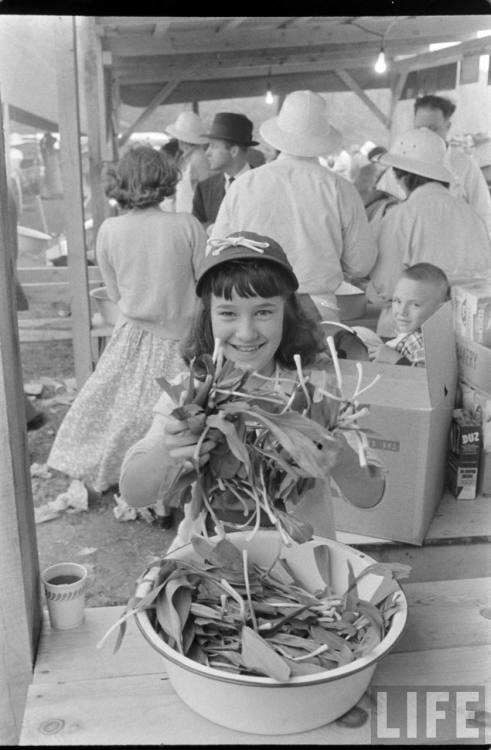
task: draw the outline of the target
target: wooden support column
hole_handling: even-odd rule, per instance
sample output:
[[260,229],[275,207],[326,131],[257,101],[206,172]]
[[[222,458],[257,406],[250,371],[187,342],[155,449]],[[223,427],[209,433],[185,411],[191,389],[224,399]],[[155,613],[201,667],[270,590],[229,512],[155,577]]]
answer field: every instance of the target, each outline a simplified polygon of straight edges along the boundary
[[96,237],[100,225],[109,214],[109,205],[103,189],[103,177],[102,173],[103,161],[102,153],[106,140],[106,126],[104,88],[104,76],[100,38],[96,35],[95,21],[94,17],[82,17],[79,24],[84,77],[87,125],[89,163],[90,207],[93,220],[93,236]]
[[17,745],[19,737],[28,687],[32,679],[32,671],[42,620],[38,557],[29,467],[22,376],[19,348],[12,261],[9,239],[17,229],[9,225],[5,155],[8,151],[4,139],[2,111],[0,100],[0,601],[0,745]]
[[346,70],[342,69],[336,69],[335,72],[338,76],[348,87],[351,90],[358,96],[379,120],[383,123],[386,128],[390,127],[389,119],[368,96],[365,92]]
[[88,293],[88,278],[85,240],[80,136],[76,34],[74,17],[66,16],[57,16],[55,22],[56,55],[60,136],[61,166],[64,192],[64,201],[68,258],[68,274],[70,286],[73,292],[71,308],[76,384],[80,388],[93,371],[93,363],[90,332],[90,311]]

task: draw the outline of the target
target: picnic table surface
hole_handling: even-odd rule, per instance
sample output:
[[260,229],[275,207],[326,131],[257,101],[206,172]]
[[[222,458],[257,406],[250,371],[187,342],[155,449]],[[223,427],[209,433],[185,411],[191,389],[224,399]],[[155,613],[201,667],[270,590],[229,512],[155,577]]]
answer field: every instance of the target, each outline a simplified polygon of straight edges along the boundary
[[[195,713],[175,693],[166,673],[164,659],[145,641],[132,617],[120,650],[113,655],[114,633],[99,650],[96,645],[122,612],[123,606],[86,608],[84,623],[72,630],[58,631],[51,629],[46,612],[32,683],[29,688],[19,744],[23,746],[53,745],[158,744],[377,744],[375,709],[377,691],[383,688],[404,714],[406,694],[402,688],[423,690],[437,687],[441,690],[487,688],[490,696],[491,656],[491,573],[488,569],[491,533],[491,498],[479,497],[474,501],[458,501],[447,494],[442,500],[423,545],[411,548],[412,554],[423,558],[428,551],[453,550],[457,563],[452,566],[445,561],[438,568],[438,554],[430,570],[402,582],[409,604],[408,622],[403,634],[391,652],[380,661],[369,688],[357,705],[366,712],[363,726],[350,727],[336,721],[308,732],[286,735],[261,735],[236,731],[215,724]],[[445,720],[439,721],[438,741],[443,744],[460,740],[456,726],[479,734],[480,742],[491,741],[491,708],[488,703],[470,719],[462,714],[462,708],[448,707]],[[405,562],[408,546],[339,532],[338,538],[353,545],[390,550],[393,558]],[[482,553],[467,566],[458,564],[473,547]],[[410,741],[425,744],[428,739],[419,737]],[[399,741],[404,744],[404,731],[401,727]]]

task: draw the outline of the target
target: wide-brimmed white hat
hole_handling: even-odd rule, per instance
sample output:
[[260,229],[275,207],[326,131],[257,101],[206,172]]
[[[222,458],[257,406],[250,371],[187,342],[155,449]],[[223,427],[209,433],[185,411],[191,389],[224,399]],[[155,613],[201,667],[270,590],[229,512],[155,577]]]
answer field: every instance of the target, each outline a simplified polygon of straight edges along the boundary
[[330,152],[334,139],[328,119],[326,103],[322,96],[310,90],[293,91],[287,95],[278,115],[263,122],[259,129],[260,134],[267,143],[276,149],[298,156],[318,156]]
[[184,111],[179,114],[176,121],[172,124],[166,127],[165,131],[179,140],[196,145],[201,145],[208,142],[203,135],[205,129],[200,117],[194,111]]
[[474,148],[474,156],[480,168],[485,167],[491,165],[491,139],[487,139],[477,143]]
[[398,137],[387,153],[380,155],[378,162],[415,174],[432,179],[445,182],[452,182],[454,175],[444,164],[444,160],[446,149],[445,141],[437,134],[425,127],[413,129]]

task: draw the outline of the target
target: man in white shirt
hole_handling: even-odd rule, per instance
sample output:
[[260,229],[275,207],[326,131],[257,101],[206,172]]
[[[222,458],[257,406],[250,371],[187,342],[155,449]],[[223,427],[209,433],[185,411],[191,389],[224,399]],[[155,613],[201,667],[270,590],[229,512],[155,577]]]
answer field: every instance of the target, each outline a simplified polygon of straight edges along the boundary
[[205,227],[210,234],[224,195],[233,181],[251,168],[248,159],[249,147],[257,145],[257,141],[252,140],[253,124],[244,114],[224,112],[216,114],[209,132],[204,136],[208,141],[206,152],[210,169],[213,174],[208,178],[198,183],[193,198],[193,214]]
[[[491,197],[484,178],[478,166],[471,156],[460,148],[447,143],[447,148],[445,158],[445,164],[453,174],[454,178],[450,184],[450,191],[452,195],[463,197],[484,220],[491,241]],[[426,127],[438,134],[447,142],[448,133],[451,126],[451,118],[457,106],[447,98],[429,94],[416,99],[414,105],[414,128]]]
[[223,238],[235,231],[247,230],[271,236],[283,247],[299,281],[299,292],[312,297],[324,319],[338,319],[335,292],[346,277],[350,279],[366,277],[376,260],[376,248],[360,196],[353,184],[320,165],[317,158],[330,150],[332,140],[325,101],[319,94],[310,91],[295,91],[287,96],[278,115],[264,122],[259,129],[262,138],[281,153],[276,159],[239,177],[229,189],[220,207],[211,238]]

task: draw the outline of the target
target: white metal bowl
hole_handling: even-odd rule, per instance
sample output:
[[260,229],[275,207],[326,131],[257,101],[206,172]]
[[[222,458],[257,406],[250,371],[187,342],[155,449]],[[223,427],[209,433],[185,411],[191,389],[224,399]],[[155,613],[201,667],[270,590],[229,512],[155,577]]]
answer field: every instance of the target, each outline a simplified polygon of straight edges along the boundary
[[91,290],[89,295],[95,300],[98,310],[106,324],[114,326],[118,319],[119,313],[118,305],[108,297],[106,286],[102,286]]
[[[394,645],[402,633],[407,619],[407,600],[400,587],[396,598],[400,609],[394,615],[388,632],[382,641],[368,654],[344,666],[311,675],[294,677],[285,683],[266,677],[230,674],[198,663],[180,654],[168,645],[154,630],[146,610],[136,614],[137,623],[144,637],[163,657],[172,686],[181,699],[197,713],[218,724],[236,730],[258,734],[288,734],[311,730],[333,721],[348,711],[359,701],[369,684],[378,662]],[[314,561],[313,548],[324,543],[329,546],[332,586],[336,592],[343,593],[348,586],[348,560],[356,575],[376,560],[344,544],[316,536],[312,541],[284,548],[283,555],[292,569],[307,589],[313,592],[324,587]],[[250,542],[246,542],[247,532],[235,532],[228,536],[239,549],[247,547],[249,559],[265,567],[270,566],[278,551],[279,539],[275,530],[260,530]],[[369,599],[383,579],[380,575],[369,573],[359,581],[358,588],[361,598]],[[170,557],[185,559],[199,559],[190,545],[171,553]]]

